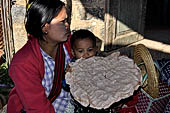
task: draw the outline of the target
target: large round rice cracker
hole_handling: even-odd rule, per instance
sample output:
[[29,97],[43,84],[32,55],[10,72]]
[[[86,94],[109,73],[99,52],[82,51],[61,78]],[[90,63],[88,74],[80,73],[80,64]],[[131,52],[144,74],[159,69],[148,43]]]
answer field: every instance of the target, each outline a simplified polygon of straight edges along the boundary
[[66,76],[66,83],[70,85],[70,89],[71,93],[76,101],[77,101],[82,105],[86,107],[89,106],[96,109],[104,109],[108,108],[114,103],[133,95],[134,91],[138,88],[141,83],[142,77],[140,71],[140,70],[134,62],[134,61],[126,56],[120,56],[118,51],[106,57],[99,57],[95,56],[87,59],[80,59],[75,62],[70,63],[70,65],[73,71],[71,72],[67,72],[65,78]]

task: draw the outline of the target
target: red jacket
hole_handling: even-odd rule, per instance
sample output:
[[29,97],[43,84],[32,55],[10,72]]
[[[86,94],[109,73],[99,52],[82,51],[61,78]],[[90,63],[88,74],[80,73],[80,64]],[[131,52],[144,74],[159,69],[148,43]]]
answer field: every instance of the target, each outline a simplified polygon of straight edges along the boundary
[[44,64],[43,58],[40,49],[40,47],[36,38],[32,38],[28,40],[28,41],[14,56],[10,65],[9,70],[9,74],[15,85],[15,86],[11,91],[9,95],[7,110],[8,113],[20,113],[20,111],[23,107],[25,109],[27,113],[55,113],[53,106],[47,98],[46,93],[45,95],[45,90],[42,85],[42,81],[45,73]]

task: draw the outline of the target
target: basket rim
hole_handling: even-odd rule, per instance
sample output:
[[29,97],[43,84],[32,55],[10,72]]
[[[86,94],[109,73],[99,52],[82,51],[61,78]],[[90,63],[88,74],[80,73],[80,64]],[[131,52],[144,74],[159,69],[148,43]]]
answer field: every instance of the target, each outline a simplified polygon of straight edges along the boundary
[[146,46],[143,44],[139,44],[135,46],[134,53],[134,62],[138,65],[142,63],[143,62],[146,68],[146,70],[145,70],[147,73],[148,74],[147,83],[146,89],[143,89],[148,93],[149,93],[151,97],[156,98],[159,96],[158,79],[159,78],[157,73],[156,70],[155,65],[154,67],[154,62],[150,53]]

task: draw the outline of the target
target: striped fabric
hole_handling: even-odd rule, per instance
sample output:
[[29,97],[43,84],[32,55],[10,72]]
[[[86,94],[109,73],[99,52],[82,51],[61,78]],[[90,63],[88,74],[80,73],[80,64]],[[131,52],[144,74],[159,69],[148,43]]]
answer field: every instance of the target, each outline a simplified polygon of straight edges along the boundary
[[54,76],[53,81],[53,85],[49,95],[48,98],[49,99],[51,103],[57,98],[55,97],[58,97],[61,91],[62,85],[62,81],[64,77],[65,72],[64,68],[65,64],[65,53],[63,47],[62,43],[61,45],[60,43],[57,50],[57,52],[55,60]]
[[[45,90],[45,92],[47,96],[48,97],[52,88],[53,81],[54,77],[54,73],[55,61],[46,53],[41,49],[41,52],[44,60],[45,70],[45,74],[43,79],[42,84]],[[52,104],[54,107],[56,113],[64,113],[65,109],[66,108],[68,103],[70,99],[71,98],[69,93],[62,89],[61,90],[60,95],[58,96]],[[65,68],[66,66],[70,60],[69,54],[68,53],[65,47],[62,48],[64,48],[65,56]]]

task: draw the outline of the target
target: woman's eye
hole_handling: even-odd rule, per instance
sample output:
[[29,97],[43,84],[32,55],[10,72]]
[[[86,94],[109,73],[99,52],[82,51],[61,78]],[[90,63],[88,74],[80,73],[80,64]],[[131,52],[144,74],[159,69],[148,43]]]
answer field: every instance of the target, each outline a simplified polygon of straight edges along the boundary
[[61,22],[65,24],[67,22],[68,18],[65,18],[65,19],[61,21]]
[[63,20],[59,22],[63,23],[65,21]]

